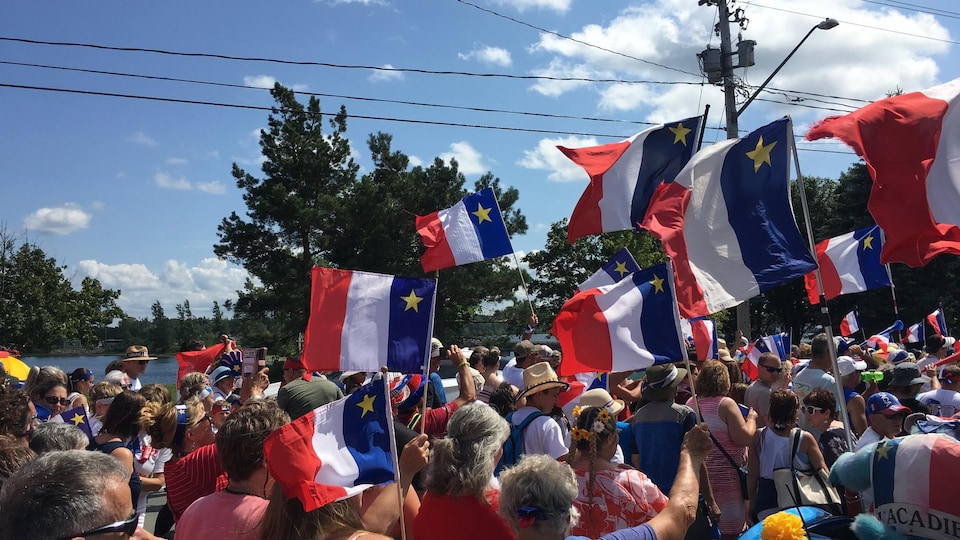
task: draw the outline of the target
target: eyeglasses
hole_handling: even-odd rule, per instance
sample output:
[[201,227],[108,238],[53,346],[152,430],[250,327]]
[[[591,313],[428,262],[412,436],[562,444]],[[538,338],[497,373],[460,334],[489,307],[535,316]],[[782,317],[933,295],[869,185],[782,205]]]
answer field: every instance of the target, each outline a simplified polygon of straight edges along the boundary
[[815,413],[824,411],[826,409],[819,407],[807,405],[805,405],[801,407],[802,411],[808,414],[815,414]]
[[135,362],[141,366],[145,366],[147,365],[149,361],[145,360],[140,360]]
[[780,367],[773,367],[764,365],[760,365],[760,367],[762,367],[767,371],[771,373],[780,373],[784,370]]
[[67,540],[71,538],[93,536],[111,533],[124,533],[129,537],[135,535],[138,525],[138,516],[135,510],[126,520],[116,522],[75,535],[64,537],[59,540]]
[[199,420],[195,423],[189,426],[190,430],[191,429],[198,426],[203,422],[205,421],[207,422],[211,425],[213,425],[213,420],[209,414],[205,414],[204,417]]
[[45,396],[43,399],[48,405],[55,406],[59,403],[61,406],[66,406],[70,404],[70,400],[66,398],[59,398],[55,396]]

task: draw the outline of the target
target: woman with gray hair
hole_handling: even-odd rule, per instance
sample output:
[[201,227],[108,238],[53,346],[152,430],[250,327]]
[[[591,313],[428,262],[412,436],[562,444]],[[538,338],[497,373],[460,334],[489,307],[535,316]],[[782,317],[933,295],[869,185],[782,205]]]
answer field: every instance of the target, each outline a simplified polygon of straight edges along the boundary
[[[500,513],[515,531],[517,540],[563,540],[580,514],[572,505],[578,494],[578,486],[573,470],[567,465],[559,462],[547,455],[526,455],[518,464],[501,475]],[[690,429],[684,438],[677,475],[666,507],[648,522],[634,527],[618,530],[602,536],[600,540],[682,540],[696,516],[699,489],[698,472],[705,457],[713,447],[704,425]],[[572,539],[582,539],[587,537],[568,537]]]
[[516,538],[507,522],[497,514],[499,492],[490,486],[493,472],[502,452],[502,447],[510,432],[507,422],[493,409],[483,404],[475,403],[460,408],[451,416],[446,437],[432,442],[433,454],[426,470],[426,492],[419,512],[413,523],[413,531],[417,540],[449,539],[450,531],[456,530],[458,538],[484,540],[495,538],[511,539]]

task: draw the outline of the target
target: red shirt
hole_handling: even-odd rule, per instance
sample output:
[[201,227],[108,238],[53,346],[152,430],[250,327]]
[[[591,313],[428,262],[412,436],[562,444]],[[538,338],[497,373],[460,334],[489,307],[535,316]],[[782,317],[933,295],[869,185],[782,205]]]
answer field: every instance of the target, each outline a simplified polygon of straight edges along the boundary
[[209,495],[226,485],[226,475],[222,467],[215,444],[210,444],[199,448],[185,456],[166,464],[164,473],[167,492],[167,503],[171,510],[175,521],[179,520],[184,511],[195,501],[202,497]]
[[514,532],[504,519],[497,514],[499,491],[490,489],[485,495],[491,502],[487,503],[474,496],[457,497],[437,496],[428,491],[425,495],[418,514],[413,523],[413,532],[416,540],[445,540],[451,538],[451,531],[456,531],[455,537],[462,540],[489,540],[494,539],[515,540]]
[[[437,408],[427,409],[425,417],[425,428],[424,432],[431,438],[441,438],[445,436],[447,431],[447,425],[451,416],[460,407],[459,402],[454,401]],[[412,430],[419,432],[422,418],[418,417],[416,421],[411,424],[411,420],[420,413],[418,409],[411,412],[405,411],[398,414],[398,419],[405,424]]]

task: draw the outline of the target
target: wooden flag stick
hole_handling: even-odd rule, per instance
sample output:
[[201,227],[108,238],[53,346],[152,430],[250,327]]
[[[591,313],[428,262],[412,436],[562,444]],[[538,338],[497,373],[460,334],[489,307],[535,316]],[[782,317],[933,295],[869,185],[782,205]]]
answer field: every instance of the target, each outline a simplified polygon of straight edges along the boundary
[[[403,506],[404,502],[404,496],[400,481],[399,454],[397,447],[393,421],[391,417],[388,422],[388,429],[390,440],[391,455],[395,472],[395,483],[398,495],[399,515],[399,522],[401,533],[401,540],[406,540],[406,536],[404,510]],[[387,366],[381,367],[381,377],[383,378],[385,391],[385,398],[389,404],[390,398],[390,389],[389,372]]]

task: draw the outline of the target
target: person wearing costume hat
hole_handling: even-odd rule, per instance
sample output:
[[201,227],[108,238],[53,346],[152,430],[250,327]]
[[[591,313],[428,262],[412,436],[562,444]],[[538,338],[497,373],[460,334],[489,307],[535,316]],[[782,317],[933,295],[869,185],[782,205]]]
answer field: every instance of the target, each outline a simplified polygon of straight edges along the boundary
[[520,426],[527,417],[534,414],[539,416],[528,424],[523,433],[523,444],[524,454],[546,454],[556,459],[565,458],[568,452],[567,435],[561,425],[549,415],[556,406],[560,392],[568,388],[569,384],[560,380],[548,362],[540,362],[523,369],[523,388],[516,398],[517,402],[526,397],[526,405],[512,413],[510,421],[514,427]]
[[306,373],[306,368],[303,364],[299,355],[287,357],[282,367],[283,379],[282,386],[300,378]]
[[125,372],[130,382],[130,389],[137,392],[142,388],[142,384],[138,378],[146,371],[148,362],[157,358],[150,355],[147,347],[135,345],[127,348],[123,360],[123,372]]

